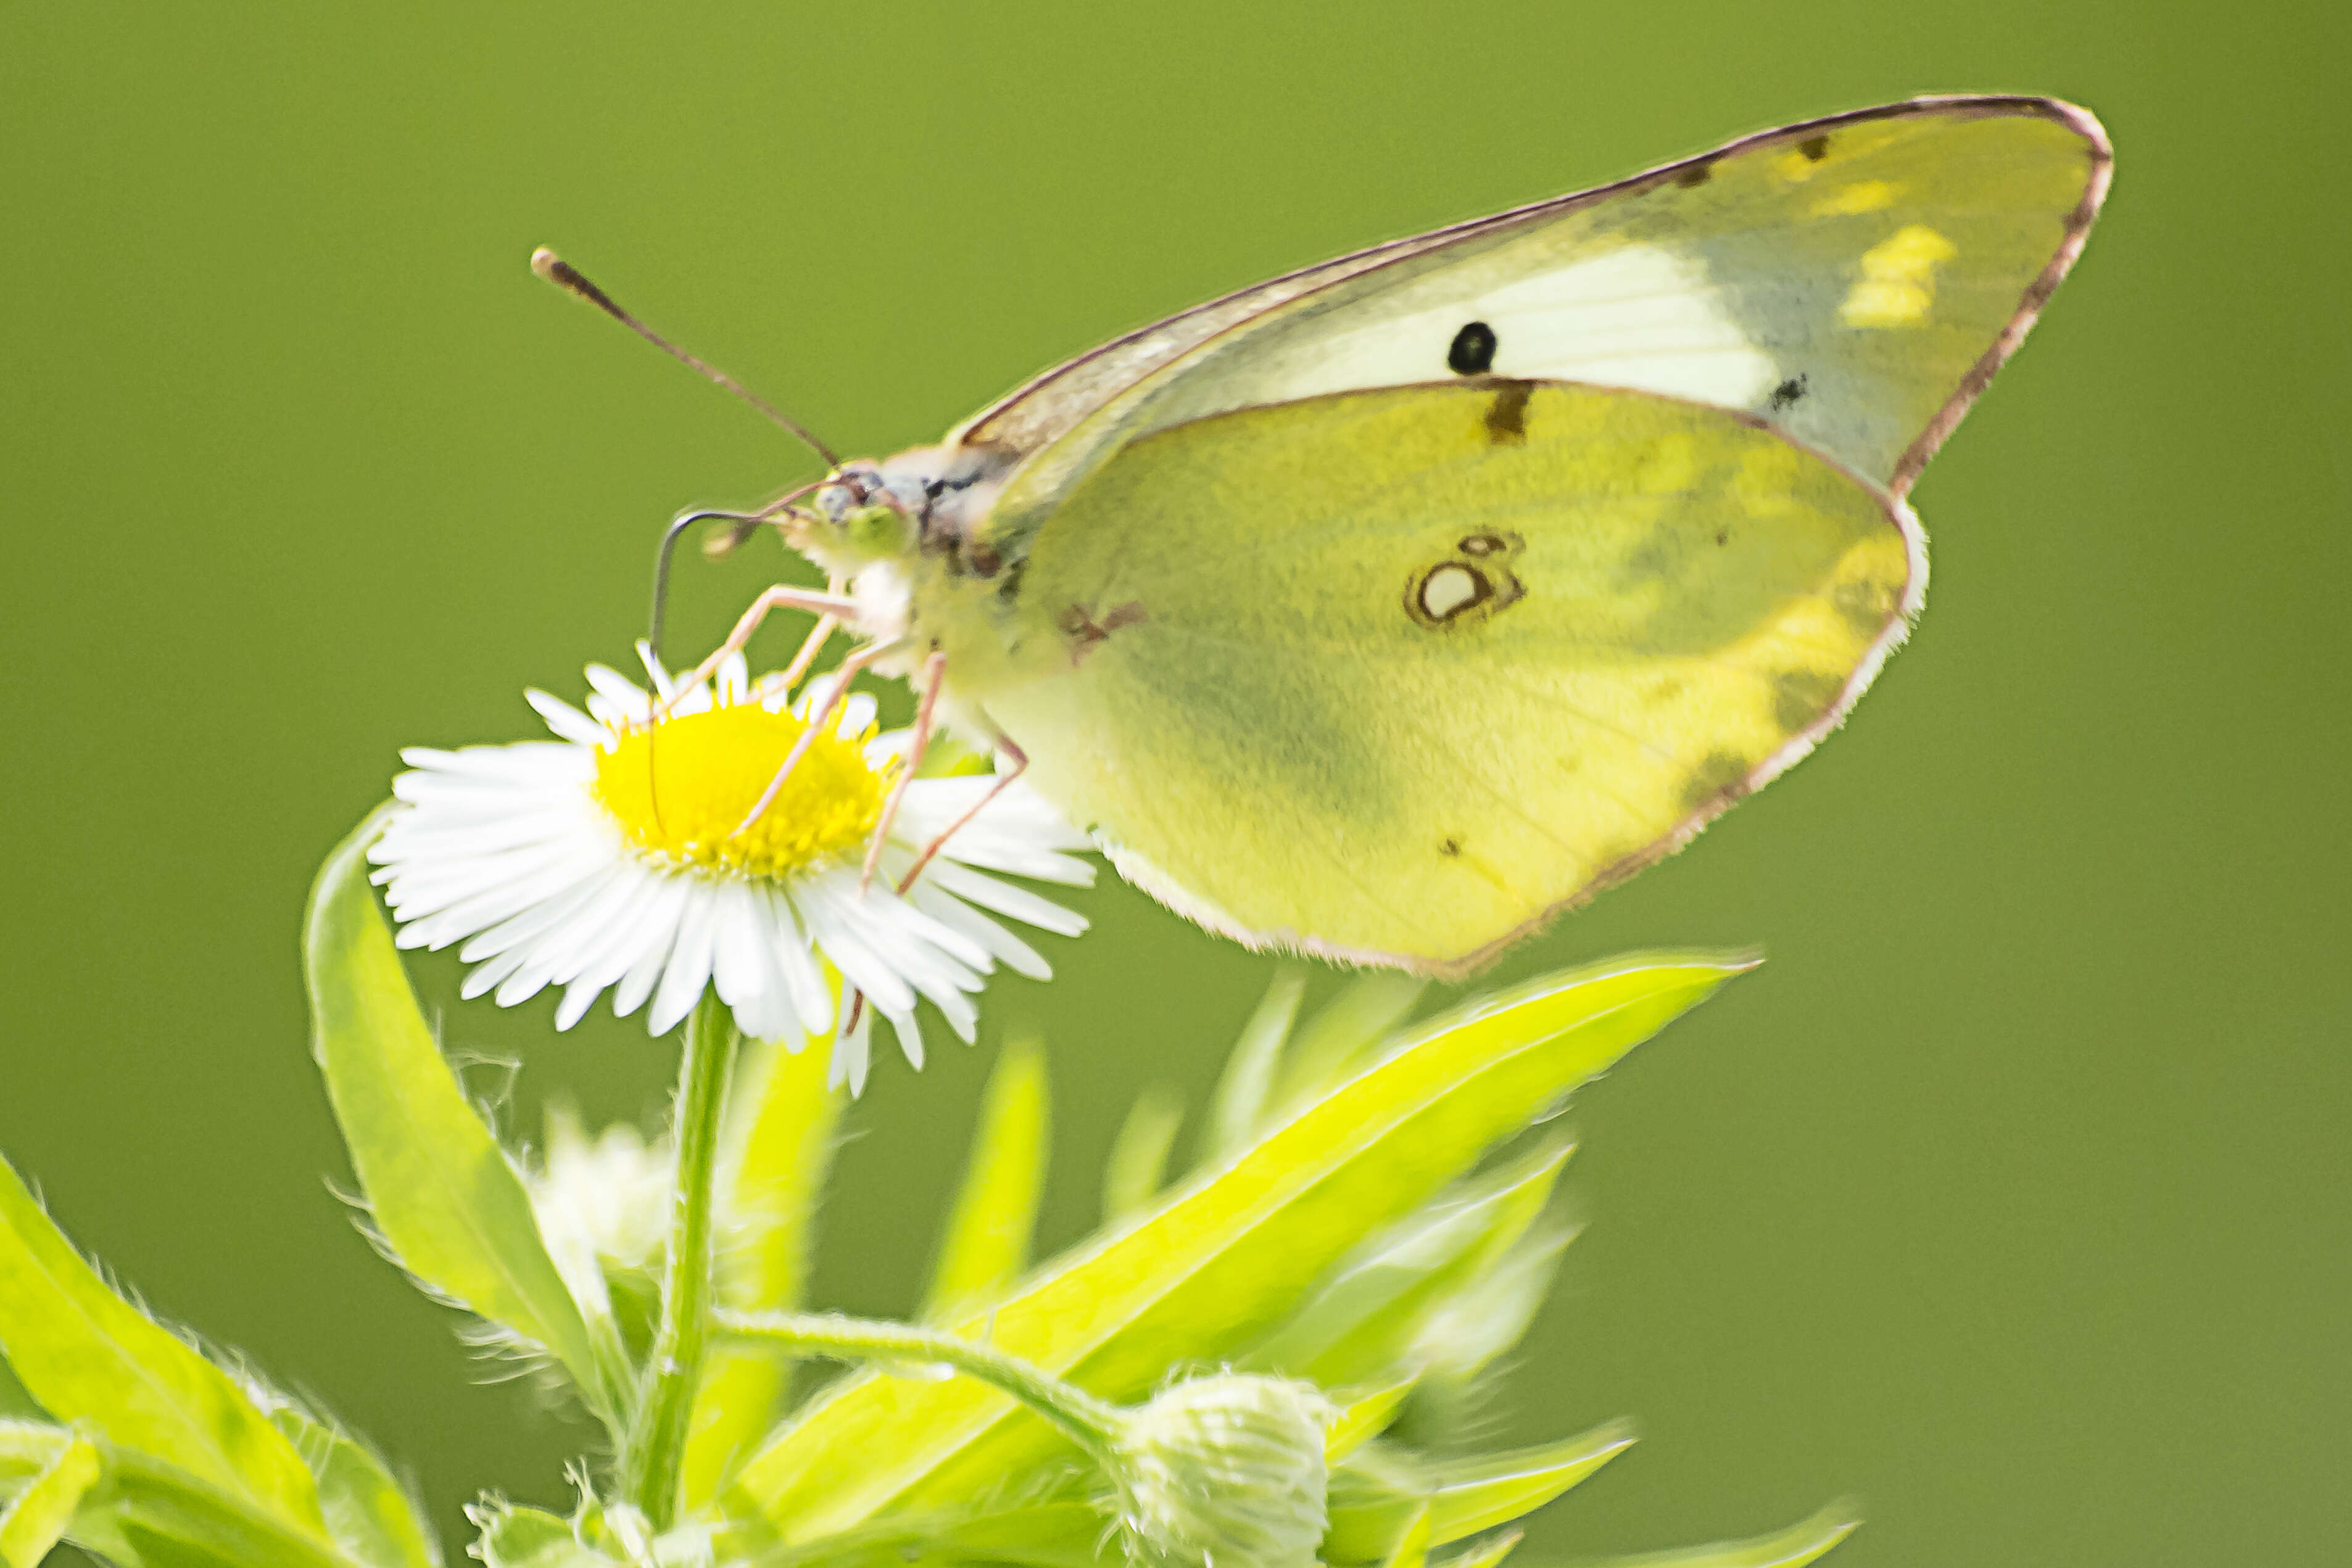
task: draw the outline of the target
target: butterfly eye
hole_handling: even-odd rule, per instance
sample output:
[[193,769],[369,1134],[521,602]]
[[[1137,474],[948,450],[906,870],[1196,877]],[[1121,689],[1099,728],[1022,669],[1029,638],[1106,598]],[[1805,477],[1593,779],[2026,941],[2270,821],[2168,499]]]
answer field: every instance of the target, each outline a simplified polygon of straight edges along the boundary
[[1491,369],[1498,345],[1496,334],[1486,322],[1472,321],[1461,328],[1453,340],[1447,353],[1447,364],[1455,373],[1465,375],[1484,374]]

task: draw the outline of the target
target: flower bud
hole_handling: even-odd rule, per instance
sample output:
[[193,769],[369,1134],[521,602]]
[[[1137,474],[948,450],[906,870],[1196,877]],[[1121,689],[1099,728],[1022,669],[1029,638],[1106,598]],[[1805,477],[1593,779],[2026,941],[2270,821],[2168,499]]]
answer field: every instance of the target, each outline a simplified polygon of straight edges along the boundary
[[675,1163],[667,1139],[647,1143],[635,1127],[616,1124],[592,1140],[568,1113],[553,1110],[548,1119],[544,1165],[525,1174],[534,1214],[551,1257],[576,1295],[593,1303],[604,1301],[606,1275],[654,1271],[659,1265],[669,1223]]
[[1119,1530],[1131,1561],[1147,1568],[1307,1568],[1314,1563],[1327,1525],[1325,1428],[1332,1406],[1310,1384],[1261,1375],[1222,1374],[1175,1384],[1120,1419],[1113,1469],[1119,1487]]

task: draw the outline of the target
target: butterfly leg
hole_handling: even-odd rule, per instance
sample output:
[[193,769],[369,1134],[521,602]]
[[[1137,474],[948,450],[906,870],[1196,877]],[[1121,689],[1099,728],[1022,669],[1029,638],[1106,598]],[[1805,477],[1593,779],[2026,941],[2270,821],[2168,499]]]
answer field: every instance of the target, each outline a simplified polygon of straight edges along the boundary
[[[778,675],[763,678],[763,685],[772,680],[782,693],[790,694],[831,638],[844,624],[842,617],[828,612],[821,616],[790,664]],[[845,592],[845,581],[837,574],[830,579],[828,591],[837,597]]]
[[862,895],[872,882],[890,826],[925,755],[933,732],[936,708],[945,662],[945,653],[935,649],[926,659],[921,676],[921,692],[908,751],[898,778],[887,799],[873,834],[862,870],[859,889]]
[[[741,652],[768,613],[776,609],[804,610],[842,622],[855,621],[856,601],[839,592],[822,592],[780,583],[762,593],[746,612],[724,643],[675,686],[675,691],[687,692],[709,679],[728,658]],[[667,703],[660,711],[666,715]]]
[[1008,770],[998,773],[992,786],[980,799],[930,841],[899,882],[897,890],[902,896],[908,891],[926,866],[953,835],[970,822],[1025,771],[1029,760],[1024,751],[1008,737],[999,736],[995,748],[1013,764]]
[[730,837],[739,835],[756,824],[765,813],[806,752],[845,699],[851,680],[876,659],[896,648],[896,643],[870,643],[854,651],[832,672],[833,681],[822,707],[809,715],[806,728],[746,817],[730,831]]

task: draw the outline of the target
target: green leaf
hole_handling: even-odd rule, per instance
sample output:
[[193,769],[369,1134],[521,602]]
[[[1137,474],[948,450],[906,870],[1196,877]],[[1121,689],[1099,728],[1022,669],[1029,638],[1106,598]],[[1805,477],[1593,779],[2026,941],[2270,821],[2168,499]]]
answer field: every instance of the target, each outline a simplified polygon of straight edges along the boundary
[[1487,1272],[1538,1218],[1573,1147],[1556,1139],[1501,1169],[1487,1173],[1381,1232],[1340,1263],[1287,1322],[1244,1360],[1247,1367],[1274,1370],[1333,1387],[1394,1375],[1407,1361],[1426,1319],[1451,1293]]
[[1509,1521],[1533,1511],[1570,1490],[1633,1445],[1636,1438],[1629,1423],[1618,1421],[1555,1443],[1439,1467],[1431,1502],[1433,1543],[1443,1544]]
[[[721,1197],[716,1288],[717,1304],[734,1311],[789,1311],[803,1304],[810,1269],[816,1213],[832,1162],[846,1092],[827,1089],[829,1053],[822,1041],[795,1052],[781,1042],[746,1041],[730,1103],[730,1123],[721,1156]],[[780,1417],[797,1359],[782,1348],[754,1340],[734,1338],[711,1346],[689,1427],[683,1473],[689,1508],[706,1503]]]
[[[1419,1206],[1477,1159],[1749,965],[1742,959],[1642,958],[1535,982],[1430,1025],[1374,1068],[1333,1090],[1226,1167],[1176,1188],[1135,1227],[1097,1240],[957,1328],[1110,1399],[1130,1398],[1151,1386],[1172,1363],[1227,1357],[1265,1333],[1296,1306],[1313,1281],[1367,1232]],[[734,1510],[764,1515],[787,1543],[856,1526],[884,1511],[958,1508],[1068,1451],[1052,1429],[1005,1396],[970,1378],[919,1384],[867,1372],[836,1384],[746,1465],[728,1500]],[[859,1455],[858,1470],[845,1475],[837,1456]]]
[[1370,971],[1354,977],[1295,1035],[1276,1103],[1288,1108],[1316,1096],[1348,1074],[1368,1050],[1399,1025],[1427,988],[1426,980],[1392,971]]
[[1588,1561],[1587,1568],[1801,1568],[1825,1554],[1860,1525],[1861,1518],[1851,1500],[1841,1500],[1785,1531],[1771,1535],[1672,1551]]
[[427,1029],[368,880],[364,852],[385,817],[379,810],[330,853],[313,888],[304,926],[306,971],[313,1018],[313,1051],[376,1226],[404,1268],[432,1290],[547,1350],[566,1368],[590,1404],[610,1419],[620,1406],[618,1377],[599,1354],[587,1322],[551,1259],[536,1224],[524,1184],[468,1100]]
[[75,1435],[62,1443],[55,1458],[23,1488],[0,1515],[0,1563],[8,1568],[36,1568],[63,1536],[83,1498],[100,1475],[100,1457],[89,1439]]
[[1464,1431],[1474,1428],[1492,1380],[1480,1375],[1488,1365],[1519,1342],[1549,1293],[1568,1245],[1577,1234],[1576,1226],[1554,1220],[1519,1240],[1491,1269],[1464,1283],[1423,1316],[1407,1359],[1423,1368],[1421,1379],[1401,1425],[1411,1441],[1434,1447],[1451,1447]]
[[1400,1533],[1425,1509],[1431,1546],[1441,1546],[1523,1516],[1560,1495],[1629,1448],[1634,1439],[1629,1425],[1619,1421],[1553,1444],[1434,1466],[1386,1444],[1360,1451],[1332,1472],[1329,1523],[1322,1551],[1326,1562],[1375,1563],[1391,1554]]
[[297,1531],[322,1531],[323,1525],[312,1479],[292,1448],[226,1374],[109,1289],[44,1212],[10,1166],[0,1160],[0,1343],[29,1394],[60,1421],[87,1423],[111,1440],[172,1462]]
[[288,1404],[272,1411],[271,1420],[291,1442],[314,1478],[329,1533],[348,1556],[370,1568],[436,1568],[441,1558],[410,1494],[395,1480],[378,1456],[361,1442]]
[[1228,1059],[1213,1100],[1204,1164],[1215,1165],[1248,1147],[1256,1136],[1270,1103],[1284,1049],[1305,989],[1307,972],[1295,965],[1278,966],[1265,994],[1244,1029]]
[[1164,1187],[1169,1158],[1184,1114],[1183,1103],[1172,1090],[1155,1084],[1139,1094],[1123,1122],[1106,1163],[1102,1194],[1102,1223],[1107,1228],[1148,1207]]
[[66,1540],[121,1568],[352,1568],[352,1563],[310,1532],[297,1531],[245,1500],[231,1496],[184,1469],[98,1437],[33,1423],[0,1422],[0,1481],[25,1479],[40,1472],[76,1440],[87,1442],[97,1455],[99,1477],[68,1525]]
[[922,1318],[934,1322],[999,1289],[1027,1267],[1049,1149],[1050,1092],[1043,1051],[1033,1041],[1007,1042],[986,1089],[965,1176],[951,1209]]

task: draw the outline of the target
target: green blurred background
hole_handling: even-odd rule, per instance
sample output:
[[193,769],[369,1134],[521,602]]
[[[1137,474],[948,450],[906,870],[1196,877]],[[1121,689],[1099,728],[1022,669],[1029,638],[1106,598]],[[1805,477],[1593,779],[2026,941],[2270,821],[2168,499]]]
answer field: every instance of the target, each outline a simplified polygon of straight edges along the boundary
[[[1870,1564],[2307,1563],[2340,1553],[2352,1525],[2347,852],[2347,317],[2341,7],[1811,5],[1121,6],[1017,1],[983,8],[848,6],[12,5],[0,12],[0,507],[5,507],[0,1139],[74,1233],[164,1312],[251,1354],[409,1462],[445,1525],[477,1487],[560,1504],[566,1428],[468,1362],[442,1314],[373,1259],[328,1184],[344,1170],[307,1051],[294,936],[312,866],[385,789],[397,747],[528,735],[525,684],[574,695],[584,660],[623,661],[642,620],[650,542],[677,507],[759,499],[807,465],[759,421],[528,275],[542,242],[855,453],[921,442],[1040,366],[1198,298],[1355,246],[1592,183],[1769,124],[1934,89],[2050,91],[2094,107],[2120,146],[2116,190],[2074,280],[1916,494],[1937,549],[1928,615],[1843,736],[1695,847],[1508,959],[1497,979],[1647,944],[1761,945],[1773,961],[1579,1101],[1575,1200],[1591,1222],[1517,1377],[1507,1436],[1528,1439],[1633,1413],[1648,1440],[1538,1522],[1541,1556],[1626,1551],[1769,1529],[1851,1490],[1872,1521],[1834,1562]],[[856,1310],[908,1309],[1000,1033],[1042,1030],[1061,1103],[1047,1247],[1091,1225],[1097,1164],[1127,1100],[1150,1078],[1201,1094],[1270,969],[1110,882],[1084,901],[1098,933],[1053,948],[1059,981],[997,984],[981,1048],[878,1071],[840,1169],[821,1298]],[[557,1040],[547,998],[513,1014],[453,1007],[452,1046],[524,1058],[511,1114],[528,1128],[551,1086],[603,1117],[659,1112],[670,1052],[605,1016]],[[770,546],[686,574],[681,646],[706,643],[781,563]]]

